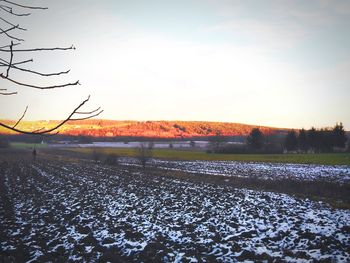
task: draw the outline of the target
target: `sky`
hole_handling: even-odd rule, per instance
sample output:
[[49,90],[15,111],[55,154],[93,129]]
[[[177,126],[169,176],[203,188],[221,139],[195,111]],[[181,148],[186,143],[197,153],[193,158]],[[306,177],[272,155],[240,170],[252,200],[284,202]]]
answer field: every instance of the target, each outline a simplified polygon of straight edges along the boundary
[[[75,46],[75,51],[44,52],[14,57],[15,62],[28,57],[35,60],[26,66],[36,70],[46,72],[72,69],[67,76],[44,78],[13,71],[9,75],[24,82],[44,85],[68,82],[79,80],[82,85],[46,91],[14,86],[2,80],[2,88],[20,92],[14,96],[0,96],[0,119],[18,119],[27,105],[29,106],[26,116],[27,120],[64,119],[86,96],[91,95],[86,111],[101,106],[104,110],[100,118],[122,120],[184,120],[233,122],[290,128],[329,127],[340,121],[350,131],[350,0],[312,0],[304,1],[280,0],[260,1],[211,0],[161,1],[75,0],[45,1],[21,1],[26,4],[48,6],[46,11],[34,11],[31,16],[11,18],[14,23],[27,27],[27,31],[15,35],[25,39],[22,47],[38,47]],[[9,44],[9,39],[1,34],[1,45]],[[1,28],[7,27],[0,21]]]

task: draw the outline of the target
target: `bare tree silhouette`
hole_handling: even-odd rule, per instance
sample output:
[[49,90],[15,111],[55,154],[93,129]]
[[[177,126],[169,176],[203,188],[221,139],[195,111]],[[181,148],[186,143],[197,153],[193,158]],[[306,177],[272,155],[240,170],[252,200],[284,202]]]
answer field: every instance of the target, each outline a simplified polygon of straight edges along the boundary
[[[37,75],[41,77],[48,77],[68,74],[70,70],[48,73],[40,72],[24,67],[29,63],[34,61],[33,58],[23,59],[16,61],[16,55],[19,54],[23,55],[24,54],[29,56],[33,53],[38,52],[75,50],[75,46],[65,47],[39,48],[21,49],[17,47],[25,40],[15,35],[22,31],[26,31],[27,29],[12,21],[11,20],[17,17],[30,16],[33,10],[46,10],[46,7],[35,6],[31,6],[20,4],[14,1],[0,0],[0,37],[1,39],[10,43],[0,47],[0,78],[2,81],[6,81],[12,84],[16,87],[25,87],[43,90],[63,88],[64,87],[80,85],[79,81],[43,86],[26,82],[17,79],[15,75],[15,71],[21,71],[28,74]],[[25,130],[17,128],[17,127],[26,115],[28,108],[26,105],[24,112],[14,125],[10,125],[0,122],[0,126],[19,133],[28,134],[47,134],[55,131],[67,122],[72,121],[88,119],[98,116],[104,111],[99,108],[89,111],[81,111],[82,107],[89,101],[90,97],[89,95],[88,98],[84,100],[63,120],[53,127],[49,128],[43,128],[36,130]],[[0,88],[0,96],[9,96],[16,95],[18,91],[10,91],[6,88]]]

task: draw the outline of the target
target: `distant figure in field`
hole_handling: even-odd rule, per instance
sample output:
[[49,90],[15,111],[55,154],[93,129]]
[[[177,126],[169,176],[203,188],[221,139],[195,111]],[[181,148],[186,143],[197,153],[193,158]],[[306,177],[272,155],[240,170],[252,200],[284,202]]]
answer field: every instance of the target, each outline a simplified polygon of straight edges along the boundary
[[32,153],[33,157],[33,161],[37,160],[36,159],[37,151],[36,153],[36,148],[34,148]]

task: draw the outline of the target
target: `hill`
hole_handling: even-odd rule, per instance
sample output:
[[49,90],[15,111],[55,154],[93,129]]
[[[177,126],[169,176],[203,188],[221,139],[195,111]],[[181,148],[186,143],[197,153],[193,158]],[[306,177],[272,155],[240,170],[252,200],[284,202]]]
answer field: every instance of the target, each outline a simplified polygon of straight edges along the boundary
[[[248,135],[252,128],[258,127],[264,134],[274,134],[286,131],[288,129],[282,129],[270,127],[251,125],[236,123],[213,122],[193,121],[122,121],[110,120],[93,119],[89,120],[69,122],[61,128],[59,130],[60,134],[69,135],[79,135],[101,137],[126,136],[139,137],[170,138],[178,138],[205,137],[214,136],[218,134],[225,136],[244,136]],[[55,125],[60,121],[23,121],[18,127],[30,130],[37,130],[44,127],[49,128]],[[15,133],[0,127],[0,134],[13,134]],[[15,121],[7,120],[6,123],[15,125]]]

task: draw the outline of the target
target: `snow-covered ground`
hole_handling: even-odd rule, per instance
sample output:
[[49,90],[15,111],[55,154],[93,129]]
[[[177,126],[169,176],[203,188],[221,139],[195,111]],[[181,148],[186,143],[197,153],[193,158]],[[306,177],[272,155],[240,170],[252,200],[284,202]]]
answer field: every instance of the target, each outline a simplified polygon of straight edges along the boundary
[[[149,165],[165,169],[176,170],[198,174],[204,174],[241,177],[251,177],[263,179],[284,179],[307,180],[321,180],[329,182],[344,183],[350,183],[350,166],[342,165],[333,166],[325,165],[303,164],[266,163],[256,162],[221,161],[179,161],[152,159],[149,163]],[[139,165],[137,159],[125,157],[120,158],[120,163],[130,165]]]
[[202,183],[195,183],[147,174],[141,170],[124,167],[114,168],[100,165],[82,164],[69,164],[61,162],[45,161],[34,164],[21,163],[4,169],[4,178],[1,182],[6,190],[5,197],[9,200],[11,209],[4,202],[0,202],[0,217],[1,225],[0,256],[21,256],[18,261],[50,261],[50,260],[87,262],[120,260],[178,262],[232,262],[246,260],[259,261],[275,259],[293,262],[320,260],[343,262],[350,262],[350,210],[334,210],[322,203],[292,198],[288,195],[254,191]]

